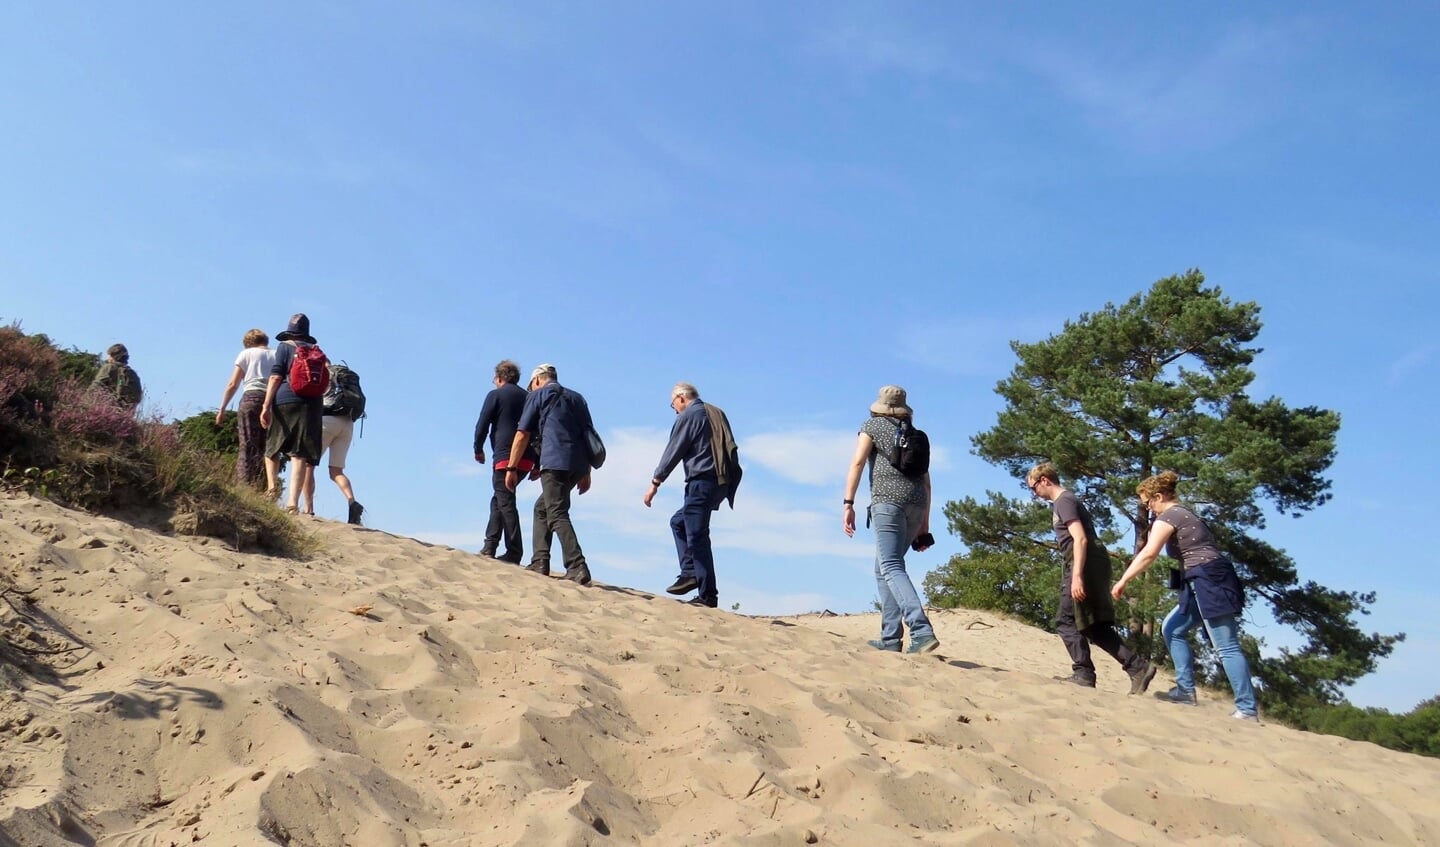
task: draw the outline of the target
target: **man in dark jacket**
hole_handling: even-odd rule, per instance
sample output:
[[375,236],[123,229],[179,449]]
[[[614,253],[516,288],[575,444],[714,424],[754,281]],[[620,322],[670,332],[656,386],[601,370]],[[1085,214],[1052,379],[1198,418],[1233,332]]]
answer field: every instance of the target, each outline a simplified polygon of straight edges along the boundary
[[669,441],[643,500],[649,508],[660,486],[677,465],[683,462],[685,474],[684,504],[672,517],[671,524],[680,565],[680,574],[666,592],[679,595],[698,589],[698,596],[689,603],[714,608],[719,604],[710,532],[711,514],[728,498],[733,506],[734,491],[740,477],[738,454],[728,420],[718,407],[704,403],[692,383],[680,382],[671,390],[671,408],[677,413]]
[[[512,464],[510,451],[521,413],[528,395],[518,384],[520,373],[518,365],[507,358],[495,366],[493,381],[495,388],[486,395],[474,433],[474,458],[480,464],[486,463],[485,444],[488,438],[493,458],[492,488],[488,525],[481,555],[496,557],[502,534],[506,550],[498,559],[518,565],[523,557],[523,543],[515,493],[506,486],[506,471]],[[514,464],[523,476],[535,468],[535,452],[531,449]]]
[[124,408],[132,410],[141,402],[143,394],[141,382],[137,374],[129,364],[129,354],[125,344],[117,343],[107,348],[107,357],[92,382],[92,387],[99,389],[115,399]]
[[[586,493],[591,485],[592,457],[586,435],[594,427],[590,412],[583,395],[559,385],[554,365],[542,364],[532,371],[529,393],[524,404],[510,451],[511,456],[524,455],[535,439],[539,441],[539,462],[531,477],[541,480],[541,496],[535,500],[532,561],[527,570],[546,576],[550,573],[551,542],[557,534],[563,551],[567,579],[582,585],[590,585],[591,574],[570,518],[571,492]],[[506,487],[513,492],[518,484],[521,474],[517,463],[506,468]]]

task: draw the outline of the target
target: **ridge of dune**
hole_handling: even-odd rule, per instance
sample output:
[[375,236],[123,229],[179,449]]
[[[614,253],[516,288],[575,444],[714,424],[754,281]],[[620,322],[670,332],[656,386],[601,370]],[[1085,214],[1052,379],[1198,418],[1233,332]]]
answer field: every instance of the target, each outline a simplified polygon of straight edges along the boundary
[[26,677],[7,667],[0,696],[0,847],[224,845],[653,845],[1440,844],[1440,761],[1388,751],[1376,745],[1229,720],[1229,703],[1208,700],[1195,710],[1126,695],[1127,678],[1106,663],[1094,692],[1054,682],[1066,663],[1055,637],[994,615],[965,611],[936,613],[939,653],[916,657],[871,651],[876,616],[752,617],[682,605],[671,598],[600,583],[587,589],[465,552],[323,520],[307,523],[324,548],[308,563],[235,552],[212,540],[169,537],[22,495],[0,495],[0,555],[15,584],[34,591],[35,605],[0,606],[6,636],[20,638],[19,613],[86,646],[58,659],[54,678]]

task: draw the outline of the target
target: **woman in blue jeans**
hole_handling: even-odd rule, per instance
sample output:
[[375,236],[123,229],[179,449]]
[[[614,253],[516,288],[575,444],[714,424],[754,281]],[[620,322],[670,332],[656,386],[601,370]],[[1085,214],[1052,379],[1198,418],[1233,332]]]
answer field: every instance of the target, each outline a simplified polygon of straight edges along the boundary
[[[876,540],[876,576],[881,608],[881,638],[867,642],[877,649],[900,652],[906,626],[910,633],[909,653],[928,653],[940,646],[917,592],[905,568],[904,556],[915,540],[929,531],[930,481],[928,472],[907,477],[885,457],[892,455],[898,438],[914,417],[903,388],[896,386],[881,387],[877,401],[870,408],[871,416],[861,427],[848,473],[843,503],[843,529],[847,536],[854,536],[856,517],[854,505],[862,471],[869,465],[872,497],[866,526],[873,526]],[[927,549],[929,543],[915,549]]]
[[1182,564],[1182,579],[1178,605],[1166,617],[1161,629],[1176,668],[1176,687],[1160,697],[1171,702],[1192,705],[1196,703],[1192,650],[1187,633],[1201,623],[1219,655],[1234,695],[1236,709],[1230,717],[1248,721],[1258,721],[1257,703],[1246,658],[1240,648],[1238,617],[1244,606],[1243,591],[1233,564],[1218,548],[1208,527],[1194,512],[1179,503],[1175,490],[1180,477],[1168,470],[1141,482],[1137,490],[1142,505],[1156,515],[1146,545],[1134,558],[1110,593],[1119,600],[1127,584],[1151,565],[1162,550]]

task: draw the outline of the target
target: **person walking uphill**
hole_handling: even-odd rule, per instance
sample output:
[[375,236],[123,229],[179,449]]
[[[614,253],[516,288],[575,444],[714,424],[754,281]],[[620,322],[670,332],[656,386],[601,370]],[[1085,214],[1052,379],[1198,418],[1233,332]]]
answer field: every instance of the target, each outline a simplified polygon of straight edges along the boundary
[[133,411],[143,399],[143,388],[137,373],[129,364],[130,355],[125,345],[117,342],[107,349],[107,357],[92,381],[92,388],[98,389],[110,396],[123,408]]
[[[529,394],[522,409],[509,456],[524,456],[533,440],[539,439],[539,464],[529,475],[541,481],[541,493],[535,503],[533,525],[533,554],[528,570],[548,576],[550,572],[551,542],[558,535],[564,558],[567,579],[583,585],[590,585],[591,575],[570,518],[571,492],[577,490],[582,496],[591,485],[591,456],[586,437],[593,424],[588,406],[582,395],[559,385],[554,365],[543,364],[532,370]],[[506,486],[512,493],[518,485],[521,469],[516,462],[506,467]]]
[[[291,318],[286,330],[276,335],[276,340],[282,342],[278,347],[268,381],[260,421],[267,430],[266,457],[277,465],[282,455],[291,455],[291,477],[287,498],[286,512],[298,513],[300,496],[310,483],[321,452],[323,399],[324,383],[328,381],[328,371],[315,339],[310,333],[310,321],[304,313],[297,313]],[[318,353],[318,390],[296,384],[296,375]],[[295,368],[297,356],[301,357],[302,368]]]
[[1238,617],[1244,606],[1243,589],[1232,561],[1220,551],[1209,528],[1190,508],[1180,505],[1176,491],[1179,476],[1170,470],[1143,480],[1136,489],[1142,505],[1155,515],[1148,540],[1110,591],[1117,600],[1129,582],[1153,564],[1161,549],[1182,564],[1178,603],[1162,623],[1162,631],[1176,669],[1176,687],[1169,692],[1158,696],[1170,702],[1191,705],[1196,703],[1192,652],[1187,633],[1201,623],[1220,657],[1234,696],[1235,710],[1230,717],[1248,721],[1258,721],[1257,702],[1246,657],[1239,646]]
[[216,427],[223,426],[226,409],[238,389],[242,392],[238,407],[237,428],[239,447],[236,466],[237,482],[257,487],[263,478],[267,495],[274,499],[277,487],[278,464],[267,460],[265,455],[266,433],[260,422],[260,413],[263,406],[268,379],[274,364],[274,353],[268,348],[269,336],[262,330],[255,328],[246,332],[242,338],[243,349],[237,357],[215,418]]
[[493,458],[492,493],[489,510],[489,519],[481,554],[493,557],[497,554],[503,532],[505,551],[498,559],[518,565],[523,557],[523,543],[515,493],[506,486],[507,469],[514,463],[520,474],[528,474],[534,469],[536,455],[532,446],[525,455],[512,462],[510,450],[517,430],[517,425],[528,395],[517,383],[520,376],[519,366],[511,360],[503,360],[495,366],[493,381],[495,388],[486,395],[474,432],[474,460],[482,465],[486,462],[485,443],[488,438]]
[[875,573],[881,606],[881,638],[867,642],[876,649],[900,652],[904,627],[908,627],[911,641],[908,653],[928,653],[940,646],[914,585],[906,571],[904,558],[907,549],[926,550],[934,541],[929,536],[929,516],[931,493],[927,451],[923,470],[906,475],[897,465],[902,432],[912,432],[913,410],[908,405],[906,391],[898,386],[888,385],[880,388],[877,401],[870,406],[871,417],[862,424],[849,468],[843,500],[842,528],[847,536],[854,536],[856,519],[854,501],[863,469],[870,464],[871,503],[867,517],[867,526],[874,526],[876,549]]
[[1108,550],[1098,540],[1091,515],[1075,495],[1061,486],[1056,468],[1051,463],[1042,463],[1029,470],[1026,484],[1035,496],[1051,501],[1054,518],[1053,528],[1060,551],[1064,557],[1058,610],[1055,621],[1058,632],[1072,660],[1072,675],[1056,679],[1084,687],[1096,687],[1096,670],[1091,657],[1090,644],[1099,647],[1121,664],[1131,681],[1130,694],[1144,693],[1156,673],[1155,666],[1128,648],[1114,628],[1115,611],[1107,586],[1113,574]]
[[738,460],[738,450],[727,418],[719,407],[704,403],[693,385],[680,381],[671,391],[671,407],[676,415],[669,440],[643,499],[645,506],[650,507],[660,486],[682,460],[685,472],[684,504],[671,518],[670,525],[675,539],[681,573],[666,592],[679,595],[698,589],[698,595],[690,604],[716,608],[718,599],[713,553],[709,531],[712,512],[728,499],[732,508],[742,472]]

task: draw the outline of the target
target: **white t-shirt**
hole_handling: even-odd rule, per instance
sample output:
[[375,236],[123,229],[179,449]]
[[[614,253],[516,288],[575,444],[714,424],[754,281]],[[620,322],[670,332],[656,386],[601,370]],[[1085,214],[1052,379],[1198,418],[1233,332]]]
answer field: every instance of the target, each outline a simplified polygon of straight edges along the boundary
[[275,355],[273,351],[266,347],[244,348],[237,358],[234,366],[241,368],[243,375],[242,392],[257,390],[265,392],[270,372],[273,367]]

